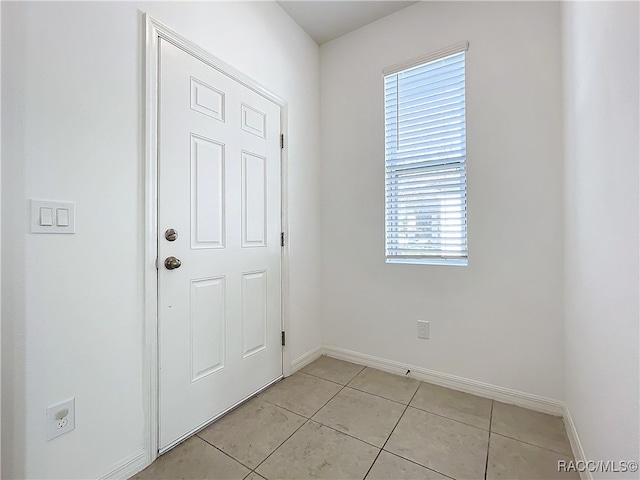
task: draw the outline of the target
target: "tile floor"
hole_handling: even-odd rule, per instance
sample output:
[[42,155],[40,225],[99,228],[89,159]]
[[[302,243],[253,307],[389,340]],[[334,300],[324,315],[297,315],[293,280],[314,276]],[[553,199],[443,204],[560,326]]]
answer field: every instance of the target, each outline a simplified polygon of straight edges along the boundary
[[327,357],[322,357],[297,373],[273,386],[162,456],[133,479],[245,479],[249,480],[302,479],[515,479],[579,479],[577,473],[557,473],[557,461],[573,459],[562,419],[555,417]]

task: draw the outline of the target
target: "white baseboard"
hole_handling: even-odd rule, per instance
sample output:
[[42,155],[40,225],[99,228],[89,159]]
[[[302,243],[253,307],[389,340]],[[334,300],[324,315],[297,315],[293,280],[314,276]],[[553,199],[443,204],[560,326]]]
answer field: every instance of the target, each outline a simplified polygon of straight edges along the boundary
[[118,479],[126,480],[145,468],[147,465],[147,458],[145,450],[140,450],[122,460],[115,466],[114,466],[110,472],[102,476],[99,480]]
[[315,360],[320,357],[323,353],[323,348],[320,346],[311,350],[300,356],[291,362],[291,368],[290,375],[301,369]]
[[[564,422],[571,446],[576,462],[582,461],[586,463],[587,459],[583,447],[579,438],[578,433],[570,412],[566,404],[564,406]],[[592,473],[587,468],[583,471],[579,472],[581,480],[593,480],[594,478]]]
[[564,414],[564,403],[560,401],[511,389],[427,369],[366,354],[329,346],[323,346],[321,354],[358,364],[389,372],[403,375],[410,369],[410,377],[430,383],[481,396],[502,402],[519,406],[544,413],[560,416]]

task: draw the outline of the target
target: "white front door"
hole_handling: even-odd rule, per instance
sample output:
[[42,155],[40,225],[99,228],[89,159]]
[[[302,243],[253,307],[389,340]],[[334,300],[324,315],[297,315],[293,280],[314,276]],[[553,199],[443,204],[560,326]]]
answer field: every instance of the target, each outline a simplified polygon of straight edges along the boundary
[[282,375],[281,316],[281,297],[280,106],[170,43],[160,39],[158,106],[159,232],[159,373],[160,451],[166,449]]

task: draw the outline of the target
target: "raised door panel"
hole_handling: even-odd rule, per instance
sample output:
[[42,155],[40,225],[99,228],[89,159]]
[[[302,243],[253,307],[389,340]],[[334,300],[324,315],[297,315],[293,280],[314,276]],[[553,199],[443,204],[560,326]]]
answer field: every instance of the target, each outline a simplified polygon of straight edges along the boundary
[[191,362],[191,381],[195,382],[224,368],[225,364],[225,276],[205,279],[193,280],[191,284],[190,340]]
[[267,162],[265,158],[248,152],[242,152],[242,247],[257,247],[266,246],[266,236],[267,206],[266,195],[267,191],[266,184],[266,168]]
[[210,248],[223,248],[225,244],[225,157],[224,145],[209,139],[191,134],[191,247],[195,249]]
[[241,307],[242,329],[243,359],[266,348],[267,328],[267,271],[258,271],[242,274],[242,309]]
[[266,124],[267,118],[266,114],[258,109],[242,103],[241,106],[241,129],[261,138],[266,138]]
[[224,93],[208,85],[204,82],[191,76],[191,108],[196,111],[210,117],[224,122],[225,97]]

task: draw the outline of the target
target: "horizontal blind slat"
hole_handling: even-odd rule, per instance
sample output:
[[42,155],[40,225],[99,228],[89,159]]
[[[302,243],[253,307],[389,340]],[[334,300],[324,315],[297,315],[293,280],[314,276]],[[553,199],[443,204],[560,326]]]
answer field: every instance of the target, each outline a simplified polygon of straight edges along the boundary
[[413,111],[408,111],[398,112],[397,116],[398,128],[406,128],[414,123],[424,123],[439,119],[444,120],[452,118],[459,118],[464,112],[465,108],[463,102],[453,102],[449,104],[435,107],[429,107]]
[[459,175],[465,163],[464,158],[457,155],[453,155],[447,158],[440,156],[435,156],[434,158],[412,162],[402,162],[390,164],[386,167],[387,175],[396,177],[409,178],[409,176],[414,176],[427,173],[432,171],[434,176],[441,175]]
[[387,234],[390,238],[396,236],[404,236],[410,234],[418,234],[422,235],[428,233],[451,235],[458,237],[462,236],[466,230],[466,224],[450,226],[441,224],[435,226],[427,223],[429,221],[424,221],[419,225],[410,225],[406,226],[402,225],[389,225],[386,230]]
[[[418,141],[422,140],[426,141],[430,138],[438,139],[441,136],[454,135],[464,136],[464,129],[462,124],[452,124],[448,125],[439,125],[419,130],[413,134],[404,132],[403,135],[403,141],[406,142]],[[388,135],[385,139],[385,146],[393,143],[388,140],[390,139],[395,139],[397,143],[397,132],[392,135]]]
[[392,107],[396,109],[408,108],[410,106],[425,103],[430,103],[447,98],[453,98],[464,97],[465,90],[464,85],[464,81],[461,80],[453,82],[445,88],[435,91],[427,89],[416,90],[409,95],[405,94],[400,99],[396,90],[390,90],[385,97],[385,107]]
[[464,80],[458,76],[450,76],[441,78],[428,84],[422,82],[411,88],[407,88],[399,85],[388,89],[385,93],[385,103],[399,105],[405,103],[411,103],[414,99],[423,97],[428,98],[446,94],[448,92],[456,91],[461,93],[464,92]]
[[[441,193],[458,192],[459,196],[465,194],[464,182],[462,181],[456,182],[450,181],[441,187],[437,185],[431,185],[426,186],[421,190],[415,188],[410,188],[403,190],[396,189],[391,186],[385,187],[385,197],[390,198],[392,197],[400,199],[407,196],[413,196],[420,195],[420,191],[424,191],[423,196],[428,197],[428,196],[437,195]],[[411,187],[411,185],[407,186]]]
[[442,253],[461,253],[467,251],[465,246],[462,242],[456,243],[437,243],[416,245],[407,243],[408,244],[397,243],[388,245],[387,251],[391,251],[413,253],[422,253],[430,250]]
[[411,240],[413,243],[422,244],[426,243],[431,244],[439,244],[460,246],[464,240],[462,232],[458,233],[450,232],[439,232],[430,236],[425,236],[424,233],[418,232],[393,232],[400,236],[387,240],[393,244],[402,244],[403,240]]
[[451,257],[466,257],[467,253],[467,250],[462,248],[456,249],[446,249],[438,247],[428,248],[430,247],[421,247],[416,249],[412,248],[387,248],[387,256],[406,256],[407,258],[411,256],[422,257],[440,257],[444,258]]
[[389,202],[398,208],[405,207],[416,207],[414,208],[430,207],[438,205],[439,206],[446,206],[450,207],[457,206],[461,212],[463,210],[461,205],[462,201],[459,196],[455,198],[460,202],[455,203],[457,204],[450,203],[447,205],[442,205],[443,201],[450,200],[452,199],[441,199],[418,201],[408,201],[404,202],[400,201]]
[[[386,179],[386,185],[385,189],[386,191],[406,189],[424,185],[434,185],[433,175],[430,176],[426,175],[417,175],[407,178],[396,178],[389,174]],[[444,178],[437,179],[438,185],[445,186],[445,187],[451,185],[464,184],[465,180],[465,174],[459,171],[452,175],[448,175]]]
[[450,68],[454,68],[464,66],[464,61],[463,57],[450,57],[447,59],[440,60],[401,72],[396,74],[399,80],[410,80],[417,77],[428,77],[441,71],[445,71]]
[[405,134],[409,134],[421,129],[431,127],[435,124],[440,125],[464,125],[464,121],[465,113],[464,109],[459,109],[454,112],[448,112],[437,115],[428,116],[419,118],[411,118],[400,122],[399,124],[389,125],[388,128],[391,129],[395,128]]
[[441,153],[449,155],[451,154],[464,152],[465,148],[466,148],[464,139],[456,138],[437,141],[435,141],[423,146],[421,145],[404,148],[401,150],[397,150],[389,155],[396,164],[400,161],[407,160],[410,158],[421,157],[429,157]]
[[446,215],[459,217],[461,220],[466,221],[463,215],[464,211],[458,207],[450,206],[451,207],[436,205],[432,206],[427,205],[416,208],[404,207],[389,208],[386,215],[387,223],[399,221],[409,216],[413,216],[418,219],[425,218],[430,218],[436,212],[440,212],[441,216],[446,216]]

